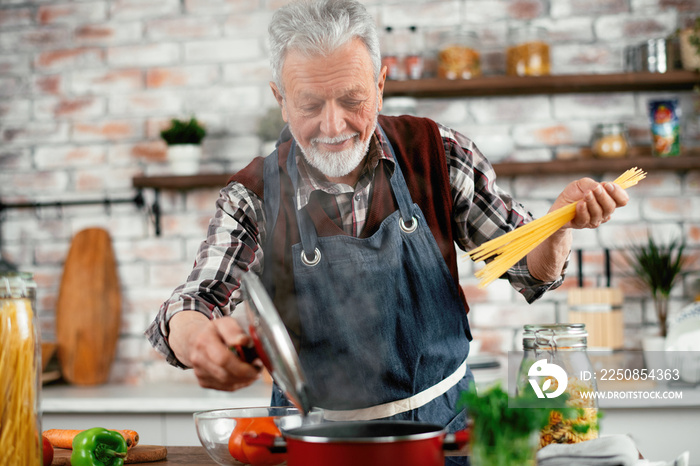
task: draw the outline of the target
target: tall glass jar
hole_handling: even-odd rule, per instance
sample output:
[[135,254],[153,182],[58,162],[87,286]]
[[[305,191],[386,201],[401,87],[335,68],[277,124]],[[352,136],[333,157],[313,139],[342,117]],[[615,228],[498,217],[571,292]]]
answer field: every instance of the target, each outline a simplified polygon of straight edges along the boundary
[[549,417],[549,423],[541,430],[539,446],[542,447],[552,443],[577,443],[598,437],[598,412],[597,401],[594,394],[597,388],[591,363],[587,353],[587,340],[588,334],[584,324],[524,325],[523,344],[524,355],[519,369],[516,388],[519,394],[529,390],[534,391],[537,398],[555,399],[563,394],[567,395],[565,405],[576,409],[574,417],[563,417],[559,411],[551,410]]
[[480,54],[477,49],[477,38],[475,33],[459,28],[445,34],[439,47],[438,56],[438,77],[449,79],[470,79],[481,75],[481,69]]
[[550,48],[547,39],[547,34],[544,28],[532,26],[525,26],[509,30],[509,45],[506,54],[506,74],[512,76],[540,76],[549,75],[551,67],[550,60]]
[[0,449],[4,458],[12,458],[12,464],[33,465],[42,465],[42,455],[40,398],[41,382],[40,365],[41,357],[39,336],[31,301],[33,282],[26,279],[28,275],[14,272],[0,273],[0,444]]

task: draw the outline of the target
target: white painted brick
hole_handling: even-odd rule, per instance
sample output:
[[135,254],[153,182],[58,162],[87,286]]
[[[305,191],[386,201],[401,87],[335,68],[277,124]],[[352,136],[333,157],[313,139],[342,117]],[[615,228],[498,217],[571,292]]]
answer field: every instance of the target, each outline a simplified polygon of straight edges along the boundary
[[44,25],[64,24],[73,25],[89,22],[102,21],[107,19],[107,2],[103,1],[93,1],[82,3],[59,3],[40,6],[37,10],[37,20],[39,24]]
[[220,18],[214,17],[187,17],[180,16],[178,17],[161,18],[148,21],[145,26],[146,34],[147,38],[154,41],[183,41],[181,40],[221,37],[223,33],[223,28]]
[[223,81],[226,83],[254,83],[258,84],[263,83],[268,84],[272,79],[272,75],[270,68],[269,60],[265,58],[266,59],[251,60],[243,62],[229,63],[223,65]]
[[235,14],[227,16],[224,25],[224,35],[227,37],[254,37],[260,35],[260,31],[266,31],[272,16],[273,12],[265,9],[260,11],[255,11],[243,14]]
[[109,98],[109,114],[117,116],[154,116],[161,115],[165,116],[174,115],[178,115],[182,109],[182,103],[179,93],[161,90],[157,91],[151,90],[147,91],[123,95],[114,95]]
[[69,133],[69,127],[66,123],[60,122],[32,122],[17,124],[11,122],[4,122],[0,123],[0,129],[2,133],[2,143],[13,146],[18,145],[22,146],[31,144],[60,143],[68,141]]
[[475,98],[470,100],[468,104],[470,112],[478,123],[495,123],[518,122],[525,120],[530,122],[551,120],[552,116],[550,105],[550,99],[546,96],[529,96],[525,97],[517,97]]
[[14,30],[2,31],[0,34],[0,50],[8,52],[27,52],[40,50],[44,51],[69,46],[71,39],[71,32],[70,28],[66,26],[44,27],[33,26],[33,27]]
[[558,0],[550,3],[550,13],[552,17],[565,17],[589,15],[596,16],[604,14],[609,14],[626,13],[630,11],[627,0]]
[[607,41],[618,41],[622,40],[627,41],[637,39],[641,41],[648,39],[660,37],[665,37],[674,32],[677,26],[677,16],[675,11],[669,10],[664,12],[657,12],[653,14],[617,15],[608,15],[600,16],[594,23],[594,27],[596,35],[600,40]]
[[411,25],[422,26],[431,25],[435,23],[438,17],[441,26],[450,25],[459,25],[462,18],[461,13],[463,9],[461,2],[453,1],[443,1],[439,2],[413,3],[395,3],[381,6],[380,19],[382,26],[407,27]]
[[49,97],[34,100],[33,113],[36,120],[67,120],[81,118],[99,117],[105,115],[106,104],[104,99],[93,97],[80,97],[76,98],[64,97]]
[[0,10],[0,27],[3,30],[7,30],[11,28],[19,28],[25,26],[29,26],[33,24],[33,9],[26,7],[18,7],[16,8]]
[[188,42],[184,44],[184,58],[187,63],[218,62],[225,62],[258,59],[263,56],[260,40],[255,38],[246,38],[244,39],[229,39],[207,40]]
[[465,23],[471,25],[480,25],[508,20],[509,16],[507,7],[509,2],[501,0],[465,0],[463,8],[463,18]]
[[42,52],[37,55],[34,61],[34,67],[42,72],[58,72],[71,71],[77,69],[95,68],[103,65],[104,61],[104,54],[102,50],[97,48],[81,47],[82,48],[55,50]]
[[647,220],[655,222],[671,222],[675,221],[680,222],[690,220],[691,214],[692,202],[687,198],[665,197],[656,197],[646,201],[642,207],[642,217]]
[[138,69],[101,69],[97,70],[83,70],[71,73],[70,78],[72,92],[79,95],[88,94],[101,94],[122,93],[137,90],[144,88],[144,75],[142,71]]
[[13,148],[7,147],[2,147],[0,150],[0,165],[3,169],[3,171],[27,171],[32,168],[31,152],[29,148],[25,147],[17,147]]
[[115,0],[110,3],[110,16],[117,20],[131,20],[144,19],[176,14],[180,13],[180,4],[179,0]]
[[124,46],[116,47],[108,49],[106,59],[109,66],[116,67],[132,67],[155,66],[171,65],[177,63],[180,59],[181,53],[180,48],[177,44],[169,43],[159,43],[155,44]]
[[258,86],[246,85],[222,87],[210,87],[206,89],[198,90],[189,90],[182,92],[183,104],[183,111],[190,113],[195,113],[217,111],[228,111],[235,109],[240,112],[249,111],[255,109],[259,109],[261,100],[260,88]]
[[557,119],[587,119],[594,123],[598,123],[608,121],[613,122],[622,121],[635,116],[635,99],[633,95],[629,93],[611,93],[607,94],[570,94],[553,96],[552,100],[554,116]]
[[147,71],[146,78],[146,87],[155,89],[160,88],[193,87],[201,88],[206,86],[215,85],[221,81],[220,77],[219,66],[212,64],[205,65],[195,65],[159,68],[151,68]]
[[87,46],[111,46],[133,44],[138,44],[143,40],[142,25],[139,21],[128,22],[110,23],[109,22],[84,24],[76,28],[74,34],[76,43]]
[[520,176],[515,179],[513,183],[513,193],[518,197],[522,197],[526,192],[528,197],[542,199],[555,199],[568,184],[575,179],[570,175],[556,175],[547,177],[535,176]]
[[576,144],[587,145],[590,140],[591,129],[589,124],[585,122],[575,121],[566,121],[568,122],[534,123],[526,123],[514,125],[513,130],[513,136],[518,146],[530,147],[545,146],[568,145]]
[[76,122],[73,126],[72,137],[72,141],[78,142],[119,141],[142,138],[144,132],[143,123],[135,120],[109,120],[111,121],[83,122]]
[[92,165],[97,164],[102,164],[106,162],[106,148],[102,146],[66,146],[48,145],[46,146],[39,146],[35,149],[34,158],[36,167],[42,170],[59,168],[64,167]]
[[0,75],[5,76],[13,75],[14,76],[21,76],[30,74],[30,57],[25,54],[17,54],[7,53],[0,56]]
[[[205,15],[214,14],[218,15],[236,13],[250,13],[260,8],[261,0],[185,0],[184,4],[186,12],[196,15],[203,14]],[[270,9],[275,9],[278,7],[269,6]]]
[[610,45],[598,43],[592,44],[550,44],[551,70],[551,74],[588,74],[617,73],[622,72],[623,67],[622,52],[622,45]]
[[468,122],[473,122],[467,109],[468,105],[467,100],[456,98],[454,99],[418,99],[416,107],[416,112],[418,116],[430,118],[447,126],[452,127],[464,124]]
[[234,138],[223,138],[211,139],[208,152],[212,158],[234,162],[237,168],[240,169],[246,165],[258,154],[260,143],[258,137],[238,137]]
[[25,99],[13,99],[8,101],[0,101],[0,119],[4,121],[20,121],[27,122],[30,118],[31,101]]

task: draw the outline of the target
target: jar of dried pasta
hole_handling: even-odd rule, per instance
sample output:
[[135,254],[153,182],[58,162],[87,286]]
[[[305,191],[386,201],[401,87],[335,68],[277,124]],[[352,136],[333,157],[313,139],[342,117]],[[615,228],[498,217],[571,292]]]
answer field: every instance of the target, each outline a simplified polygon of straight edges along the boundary
[[601,123],[594,127],[591,143],[592,152],[595,157],[604,158],[613,158],[624,157],[627,155],[628,147],[627,132],[624,124],[620,123]]
[[[541,430],[539,445],[541,447],[554,443],[577,443],[598,437],[598,409],[595,394],[597,388],[590,359],[587,352],[587,341],[588,333],[584,324],[575,323],[571,324],[525,325],[523,335],[523,356],[517,376],[517,395],[530,395],[536,407],[552,408],[549,415],[549,423]],[[576,408],[562,410],[557,408]]]
[[438,51],[438,77],[448,79],[470,79],[481,75],[480,53],[476,49],[477,38],[475,33],[460,28],[445,34]]
[[514,28],[509,31],[509,45],[506,52],[506,74],[512,76],[542,76],[550,74],[550,48],[548,43],[546,30],[542,27],[528,26]]
[[32,308],[33,281],[27,279],[26,274],[11,272],[1,272],[0,277],[0,375],[0,391],[3,397],[0,413],[0,451],[11,452],[13,464],[38,465],[42,464],[41,417],[40,410],[41,368],[40,345],[35,315]]

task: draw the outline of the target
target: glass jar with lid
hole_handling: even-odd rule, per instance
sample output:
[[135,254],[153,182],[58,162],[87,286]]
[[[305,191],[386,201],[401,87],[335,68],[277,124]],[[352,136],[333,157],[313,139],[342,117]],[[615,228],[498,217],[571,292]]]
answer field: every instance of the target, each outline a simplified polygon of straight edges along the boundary
[[595,394],[597,387],[591,363],[587,351],[587,341],[588,333],[584,324],[574,323],[570,324],[524,325],[523,346],[524,353],[517,376],[516,391],[521,394],[531,390],[538,399],[554,401],[564,394],[565,407],[576,408],[575,417],[563,417],[557,409],[550,412],[548,424],[540,432],[540,447],[553,443],[577,443],[598,437],[598,409]]
[[601,123],[594,127],[591,143],[592,152],[595,157],[604,158],[611,158],[626,157],[628,150],[628,143],[626,126],[622,123]]
[[506,74],[512,76],[540,76],[549,75],[551,67],[550,62],[550,48],[548,43],[546,29],[530,25],[514,28],[509,31],[509,45],[506,52]]
[[475,33],[462,28],[458,28],[444,34],[439,47],[438,54],[438,77],[448,79],[470,79],[481,75],[481,71],[480,54],[477,49],[477,38]]
[[0,391],[2,398],[0,405],[0,447],[5,454],[10,455],[16,464],[31,465],[42,465],[42,457],[40,399],[41,381],[41,349],[35,315],[32,308],[33,281],[31,275],[14,272],[1,272],[0,277],[0,375]]

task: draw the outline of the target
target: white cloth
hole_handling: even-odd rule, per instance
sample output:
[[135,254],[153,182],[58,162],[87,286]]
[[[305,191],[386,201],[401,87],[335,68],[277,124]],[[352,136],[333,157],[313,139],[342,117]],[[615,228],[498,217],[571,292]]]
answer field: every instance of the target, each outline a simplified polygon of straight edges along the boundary
[[639,458],[639,453],[633,440],[625,435],[612,435],[575,444],[551,444],[540,449],[537,453],[537,466],[543,466],[632,466],[636,464]]

